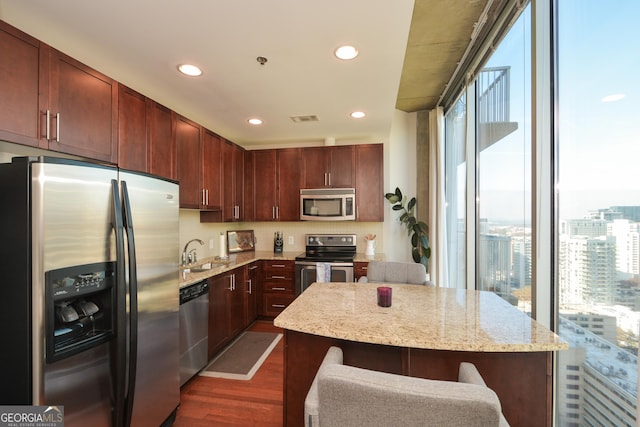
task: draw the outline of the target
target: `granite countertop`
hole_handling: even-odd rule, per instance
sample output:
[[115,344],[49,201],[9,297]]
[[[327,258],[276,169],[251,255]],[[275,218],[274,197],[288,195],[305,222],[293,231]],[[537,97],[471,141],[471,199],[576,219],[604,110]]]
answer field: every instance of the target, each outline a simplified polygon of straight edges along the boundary
[[392,307],[384,308],[378,306],[376,288],[381,284],[349,283],[314,283],[306,290],[274,320],[274,325],[289,330],[352,341],[412,348],[478,352],[529,352],[562,350],[568,348],[568,344],[555,334],[492,292],[462,290],[427,286],[388,284],[392,289]]
[[[275,254],[271,251],[249,251],[230,254],[227,260],[214,257],[205,258],[190,266],[195,267],[212,262],[212,268],[204,271],[192,272],[189,266],[184,267],[180,266],[180,275],[179,284],[180,288],[187,286],[247,264],[260,260],[278,260],[295,261],[295,258],[302,253],[298,251],[284,252],[281,254]],[[359,253],[354,257],[354,262],[368,262],[374,260],[385,261],[384,254],[377,254],[374,256],[369,256]]]
[[192,266],[199,266],[211,262],[213,268],[200,272],[191,272],[189,266],[180,268],[180,288],[206,279],[213,276],[218,275],[258,260],[281,260],[294,261],[296,256],[301,252],[285,252],[281,254],[275,254],[271,251],[248,251],[230,254],[227,260],[213,257],[199,260]]

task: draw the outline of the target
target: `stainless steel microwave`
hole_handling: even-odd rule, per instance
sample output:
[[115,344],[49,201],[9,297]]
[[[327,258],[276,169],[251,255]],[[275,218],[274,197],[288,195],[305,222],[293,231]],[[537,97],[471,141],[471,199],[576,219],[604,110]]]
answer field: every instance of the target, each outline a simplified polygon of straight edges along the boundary
[[355,211],[356,201],[355,188],[325,188],[321,189],[300,189],[300,220],[329,221],[356,220]]

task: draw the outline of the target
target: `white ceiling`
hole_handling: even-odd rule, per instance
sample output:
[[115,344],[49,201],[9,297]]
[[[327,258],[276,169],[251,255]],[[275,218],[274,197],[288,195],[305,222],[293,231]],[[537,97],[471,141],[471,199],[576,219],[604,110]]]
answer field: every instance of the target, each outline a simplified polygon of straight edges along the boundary
[[[100,2],[84,0],[0,0],[0,18],[39,39],[244,147],[315,144],[334,137],[338,143],[379,142],[388,140],[398,92],[414,3],[410,0],[115,0]],[[343,42],[358,46],[360,54],[354,61],[344,62],[333,57],[333,50]],[[192,62],[204,69],[204,75],[197,78],[183,77],[175,69],[181,62]],[[294,123],[289,117],[299,115],[318,115],[319,122]],[[266,122],[260,127],[250,127],[245,120],[256,115]],[[368,115],[359,121],[348,117],[353,110],[364,110]],[[269,61],[261,66],[256,59],[260,55]]]

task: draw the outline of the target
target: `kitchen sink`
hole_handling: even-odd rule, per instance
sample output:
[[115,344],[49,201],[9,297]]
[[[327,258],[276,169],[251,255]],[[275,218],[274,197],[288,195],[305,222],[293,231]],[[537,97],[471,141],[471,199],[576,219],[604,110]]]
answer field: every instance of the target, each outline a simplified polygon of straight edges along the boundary
[[214,260],[210,262],[208,262],[198,266],[188,267],[184,270],[188,270],[195,273],[208,271],[216,267],[229,265],[230,261],[228,260]]

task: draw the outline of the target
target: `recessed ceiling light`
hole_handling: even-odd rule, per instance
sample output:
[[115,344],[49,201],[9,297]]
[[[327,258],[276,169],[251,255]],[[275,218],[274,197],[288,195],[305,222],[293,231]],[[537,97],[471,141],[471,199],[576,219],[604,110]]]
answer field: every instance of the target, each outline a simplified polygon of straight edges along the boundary
[[356,119],[362,118],[366,116],[366,113],[361,111],[357,111],[353,112],[349,115],[353,118],[357,118]]
[[191,64],[182,64],[178,66],[178,70],[182,73],[189,76],[198,76],[202,75],[202,70],[196,66]]
[[344,45],[337,48],[334,52],[335,56],[343,60],[349,60],[354,59],[357,55],[358,57],[358,51],[356,47],[348,45]]
[[262,120],[258,118],[251,118],[247,120],[249,124],[254,125],[259,125],[263,124],[263,120]]

